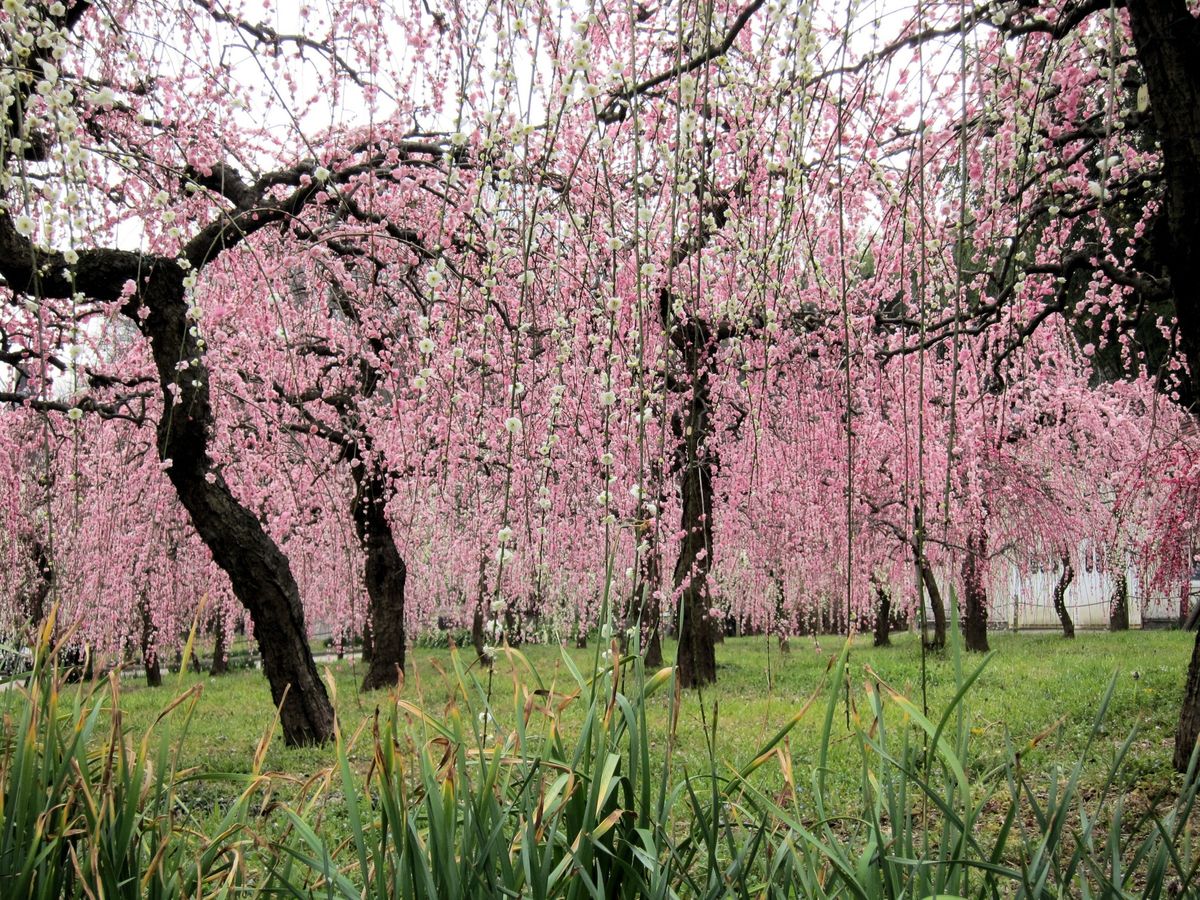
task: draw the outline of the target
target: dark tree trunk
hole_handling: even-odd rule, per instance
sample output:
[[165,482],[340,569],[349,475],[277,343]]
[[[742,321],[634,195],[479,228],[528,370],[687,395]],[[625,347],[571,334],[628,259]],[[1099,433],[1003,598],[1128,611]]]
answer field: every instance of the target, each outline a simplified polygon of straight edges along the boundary
[[923,515],[920,506],[914,506],[914,525],[911,542],[917,569],[917,580],[919,611],[924,609],[924,593],[928,593],[934,621],[934,636],[932,640],[928,640],[923,628],[922,639],[929,649],[939,650],[945,647],[946,639],[946,610],[932,569],[924,552],[924,532]]
[[25,593],[23,614],[36,634],[46,616],[46,603],[53,593],[55,576],[53,565],[48,554],[46,545],[39,539],[34,539],[31,551],[34,568],[33,581]]
[[148,687],[158,687],[162,685],[161,667],[157,650],[155,644],[155,631],[148,599],[144,592],[139,597],[139,609],[141,629],[141,655]]
[[372,645],[370,663],[362,684],[363,692],[395,685],[404,670],[406,633],[404,621],[406,566],[397,548],[391,526],[386,515],[386,505],[390,493],[387,474],[377,455],[365,446],[367,459],[355,458],[359,465],[351,465],[355,486],[352,510],[357,535],[365,555],[364,575],[369,601],[369,616]]
[[966,553],[962,566],[962,575],[965,605],[962,623],[965,647],[968,651],[987,652],[989,648],[987,631],[988,603],[986,589],[987,557],[987,537],[985,531],[979,530],[968,535]]
[[661,640],[661,569],[660,552],[655,531],[655,522],[644,506],[640,510],[635,535],[646,547],[639,555],[637,571],[628,613],[625,618],[627,627],[639,628],[640,647],[644,663],[648,667],[661,667],[663,663]]
[[215,676],[227,674],[229,669],[225,616],[223,611],[219,611],[214,619],[214,644],[213,655],[209,671],[210,675]]
[[789,631],[789,617],[786,610],[785,593],[785,587],[782,577],[773,572],[768,572],[770,578],[775,591],[774,618],[773,624],[781,653],[790,653],[790,645],[788,637]]
[[[158,451],[170,479],[195,528],[219,566],[228,574],[234,593],[249,612],[275,705],[280,708],[280,720],[286,744],[292,745],[322,743],[333,736],[334,713],[310,651],[299,592],[288,561],[258,519],[237,500],[207,454],[213,422],[208,373],[202,364],[203,352],[191,334],[181,268],[173,260],[139,260],[143,287],[125,309],[149,340],[163,391],[164,413],[157,430]],[[194,362],[182,373],[176,365],[182,360]]]
[[1175,769],[1180,772],[1186,771],[1200,732],[1200,677],[1200,629],[1198,629],[1186,677],[1184,700],[1176,732],[1173,762]]
[[[199,333],[189,315],[184,269],[176,260],[111,249],[86,250],[70,265],[59,251],[40,250],[18,232],[9,214],[0,212],[0,268],[9,288],[36,296],[68,298],[78,292],[98,302],[121,303],[121,311],[149,341],[163,397],[163,412],[157,428],[157,453],[196,530],[217,563],[229,576],[234,593],[250,613],[286,743],[293,745],[324,742],[333,735],[334,713],[309,649],[302,605],[288,561],[257,519],[235,497],[209,456],[209,441],[215,425],[210,395],[210,381]],[[235,215],[204,228],[185,246],[183,255],[195,270],[257,229],[294,214],[315,191],[302,187],[285,203],[274,204],[250,190]],[[136,286],[132,296],[123,292],[127,282]]]
[[[929,597],[929,602],[933,613],[934,627],[933,638],[926,642],[930,649],[939,650],[945,648],[946,638],[946,612],[944,603],[932,569],[927,559],[922,556],[918,560],[918,567],[920,578]],[[925,602],[923,597],[920,602]]]
[[588,630],[581,618],[577,613],[574,625],[574,641],[576,649],[586,649],[588,645]]
[[[1200,396],[1200,248],[1196,247],[1200,228],[1200,22],[1189,10],[1187,0],[1127,0],[1126,6],[1139,61],[1144,72],[1152,116],[1161,145],[1163,175],[1166,185],[1163,214],[1166,241],[1154,251],[1164,259],[1170,278],[1180,345],[1190,369],[1185,393],[1193,405]],[[1200,730],[1200,635],[1191,659],[1177,733],[1174,760],[1177,770],[1184,771]]]
[[890,633],[891,599],[889,591],[882,581],[873,578],[877,599],[876,616],[874,627],[874,647],[880,647],[890,646]]
[[1110,614],[1109,627],[1110,631],[1124,631],[1129,629],[1128,586],[1128,581],[1126,573],[1123,568],[1119,569],[1114,569],[1114,589]]
[[710,437],[709,380],[715,361],[709,329],[701,321],[690,319],[676,324],[671,339],[684,359],[690,390],[683,414],[673,417],[673,429],[679,444],[676,455],[676,467],[679,477],[682,509],[680,550],[674,573],[674,583],[678,601],[678,641],[677,665],[680,684],[686,689],[716,682],[715,641],[714,624],[709,614],[710,602],[708,583],[713,547],[713,519],[712,460],[707,444]]
[[472,644],[476,652],[477,658],[482,662],[486,663],[491,662],[485,656],[484,649],[485,645],[484,632],[484,618],[482,608],[482,599],[477,601],[473,614],[471,632]]
[[370,663],[373,656],[373,640],[370,619],[368,609],[368,620],[364,626],[361,639],[362,643],[361,655],[362,659],[365,663]]
[[492,659],[485,653],[484,649],[487,642],[485,638],[485,627],[484,606],[487,593],[486,558],[481,555],[477,585],[477,599],[472,619],[471,634],[472,642],[478,661],[483,665],[488,666],[492,665]]
[[1074,625],[1068,610],[1066,602],[1066,592],[1074,577],[1074,571],[1068,556],[1062,556],[1063,570],[1053,592],[1053,605],[1062,625],[1064,637],[1072,640],[1075,636]]
[[[278,709],[285,742],[290,745],[321,743],[333,736],[334,712],[310,651],[298,588],[287,560],[258,519],[237,500],[207,454],[213,423],[208,374],[202,363],[204,353],[191,332],[183,283],[184,272],[175,261],[139,259],[141,290],[124,308],[149,340],[163,392],[164,413],[157,430],[157,446],[168,475],[195,528],[219,566],[228,574],[234,593],[250,614],[274,702]],[[183,372],[178,368],[180,360],[194,363]]]

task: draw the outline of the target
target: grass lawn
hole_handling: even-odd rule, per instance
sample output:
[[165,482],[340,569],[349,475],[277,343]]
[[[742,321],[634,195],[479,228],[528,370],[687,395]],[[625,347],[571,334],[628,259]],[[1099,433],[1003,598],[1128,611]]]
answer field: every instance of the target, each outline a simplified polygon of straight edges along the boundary
[[[1124,633],[1082,633],[1072,642],[1052,633],[993,634],[991,660],[967,698],[975,769],[998,762],[1009,738],[1017,748],[1041,737],[1023,756],[1028,771],[1048,772],[1056,764],[1069,765],[1077,760],[1111,676],[1118,678],[1103,735],[1088,765],[1097,772],[1134,727],[1140,732],[1123,770],[1134,777],[1137,789],[1149,796],[1178,784],[1170,766],[1174,728],[1194,636],[1174,630]],[[818,690],[830,662],[840,651],[843,639],[826,636],[817,644],[810,638],[795,639],[787,656],[764,638],[731,638],[718,647],[719,684],[704,691],[683,693],[675,739],[669,742],[670,691],[663,691],[653,699],[650,726],[653,746],[692,772],[707,770],[708,734],[715,734],[716,757],[723,762],[743,764]],[[131,677],[124,681],[120,700],[125,719],[135,734],[140,734],[175,696],[199,682],[203,685],[181,761],[206,772],[246,772],[273,713],[268,686],[260,671],[240,671],[218,678],[191,674],[166,676],[163,688],[150,689]],[[865,711],[865,686],[873,675],[921,705],[921,654],[915,634],[895,635],[892,648],[873,649],[868,635],[855,640],[850,659],[852,716]],[[435,714],[464,704],[448,672],[453,671],[448,650],[414,649],[402,697]],[[340,661],[327,667],[337,687],[336,705],[344,733],[351,733],[378,708],[391,703],[388,692],[359,693],[362,664]],[[815,761],[825,704],[824,693],[788,738],[797,784],[802,792]],[[845,729],[845,708],[838,708],[829,763],[834,796],[856,797],[860,762],[853,742],[836,736]],[[333,763],[330,748],[288,749],[276,735],[266,757],[266,770],[303,778]],[[502,723],[510,717],[520,686],[535,687],[533,678],[501,655],[490,679],[494,708]],[[927,704],[935,721],[954,694],[955,675],[952,655],[929,654],[926,669]],[[528,646],[521,651],[543,682],[562,695],[575,688],[558,646]],[[772,762],[759,771],[767,789],[782,787],[781,769]],[[583,672],[595,664],[595,644],[589,650],[566,650]],[[208,782],[195,801],[218,801],[219,783]],[[356,755],[360,764],[369,758],[369,729]],[[983,661],[981,655],[963,655],[967,672]],[[488,673],[471,669],[486,686]],[[176,712],[171,728],[182,725]]]

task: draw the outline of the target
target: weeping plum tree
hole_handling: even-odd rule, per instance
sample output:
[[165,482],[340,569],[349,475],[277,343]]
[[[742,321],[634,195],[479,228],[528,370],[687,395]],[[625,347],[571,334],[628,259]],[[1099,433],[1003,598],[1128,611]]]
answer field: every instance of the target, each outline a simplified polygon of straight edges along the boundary
[[[984,404],[1008,401],[1011,410],[1024,413],[1033,395],[1017,386],[1033,371],[1038,379],[1050,374],[1049,358],[1022,373],[1014,363],[1060,322],[1082,337],[1052,353],[1057,361],[1092,359],[1111,349],[1120,360],[1117,393],[1138,381],[1155,385],[1189,413],[1196,393],[1200,340],[1197,306],[1200,175],[1200,70],[1197,66],[1200,20],[1186,0],[1075,0],[1066,4],[1000,3],[966,8],[956,4],[920,4],[895,40],[880,45],[852,64],[855,72],[901,57],[920,63],[931,45],[959,57],[958,75],[949,91],[929,80],[912,149],[911,181],[923,197],[937,196],[948,205],[946,245],[957,248],[949,266],[957,290],[927,287],[930,268],[919,261],[911,275],[923,297],[909,305],[883,294],[875,319],[878,328],[903,338],[886,347],[881,355],[914,354],[924,361],[934,346],[960,360],[964,348],[975,347],[976,375],[956,380],[959,389],[977,377]],[[1176,744],[1175,766],[1185,768],[1200,729],[1200,648],[1192,658]],[[1068,419],[1044,405],[1037,420],[1009,431],[1002,418],[992,418],[993,460],[1056,420],[1064,435],[1087,413],[1077,406]],[[1180,577],[1179,507],[1164,506],[1153,528],[1165,578]],[[939,182],[930,153],[954,146],[954,179]],[[896,247],[915,237],[918,248],[939,226],[911,219]],[[956,438],[967,472],[972,441]],[[882,270],[894,251],[874,250]],[[1190,450],[1168,449],[1160,459],[1189,455]],[[1080,509],[1064,503],[1064,517],[1081,517]],[[1188,440],[1171,415],[1178,440]],[[1119,488],[1118,505],[1133,492]],[[1142,490],[1151,479],[1133,478]]]
[[[320,197],[328,171],[310,160],[266,174],[249,184],[224,160],[231,142],[247,149],[255,139],[233,113],[205,124],[185,114],[164,116],[157,112],[186,95],[197,101],[206,90],[227,91],[230,83],[211,77],[203,51],[155,81],[153,91],[124,90],[139,67],[166,64],[152,38],[148,46],[125,46],[129,31],[154,35],[173,11],[180,40],[204,48],[217,26],[240,33],[246,23],[202,5],[161,12],[123,3],[102,12],[83,0],[66,5],[15,4],[5,19],[7,60],[5,90],[12,113],[5,124],[7,204],[0,216],[0,269],[12,302],[30,309],[46,355],[45,334],[53,328],[57,346],[79,341],[79,324],[111,312],[125,316],[146,341],[161,396],[156,433],[157,455],[195,529],[225,573],[253,623],[287,742],[295,744],[325,741],[333,732],[333,712],[309,650],[304,612],[290,565],[260,520],[248,510],[213,461],[213,441],[218,418],[200,309],[191,292],[224,255],[266,228],[284,226]],[[121,171],[88,161],[79,137],[90,132],[101,160],[111,153],[126,167],[145,166],[145,179],[126,185],[123,197],[100,221],[87,221],[79,197],[87,191],[103,200]],[[103,245],[123,217],[141,223],[152,249],[131,251]],[[349,71],[333,47],[293,36],[282,41],[324,52],[339,76]],[[27,189],[46,173],[59,179],[32,197]],[[104,61],[99,82],[82,74],[94,59]],[[42,397],[54,388],[44,377],[37,389]]]

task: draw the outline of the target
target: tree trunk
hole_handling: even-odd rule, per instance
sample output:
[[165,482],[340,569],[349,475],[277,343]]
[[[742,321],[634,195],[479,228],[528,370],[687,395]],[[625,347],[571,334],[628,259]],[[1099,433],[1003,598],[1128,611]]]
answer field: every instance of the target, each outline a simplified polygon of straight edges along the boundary
[[[214,560],[228,575],[235,594],[250,614],[274,702],[278,709],[285,742],[292,746],[325,742],[333,736],[334,712],[309,648],[303,609],[289,562],[259,520],[236,499],[209,456],[208,448],[214,420],[202,350],[191,331],[183,282],[184,271],[173,260],[139,260],[144,269],[142,288],[125,310],[150,342],[163,393],[164,413],[157,430],[158,452],[169,477],[196,530],[212,554]],[[177,368],[180,360],[193,362],[184,372]]]
[[588,630],[581,615],[577,612],[574,624],[574,641],[576,649],[586,649],[588,644]]
[[[921,580],[928,595],[934,621],[934,634],[932,639],[926,642],[928,649],[939,650],[945,648],[946,638],[946,613],[944,603],[932,569],[927,560],[923,556],[918,559],[918,567]],[[923,597],[920,602],[925,602]]]
[[505,634],[508,645],[512,647],[520,647],[524,642],[524,631],[523,618],[520,604],[514,601],[505,604],[503,612]]
[[891,605],[890,593],[882,581],[873,578],[877,600],[876,617],[874,625],[874,647],[880,647],[890,646],[890,627]]
[[[201,334],[190,316],[184,268],[174,259],[110,249],[85,250],[70,264],[59,251],[38,249],[18,231],[7,212],[0,213],[0,268],[9,288],[36,296],[68,298],[80,293],[98,302],[121,303],[121,311],[149,341],[164,403],[156,440],[160,460],[195,528],[216,562],[229,576],[234,593],[250,614],[286,742],[291,745],[324,742],[333,735],[334,713],[310,652],[299,591],[287,560],[257,518],[237,500],[209,456],[209,443],[215,424]],[[270,215],[246,209],[245,227],[233,228],[219,221],[195,236],[182,254],[196,270],[251,231],[285,215],[281,209]],[[135,285],[131,296],[124,291],[128,283]],[[307,193],[293,198],[303,204]]]
[[780,650],[784,654],[790,652],[790,644],[788,639],[789,627],[789,617],[786,612],[785,593],[785,587],[782,577],[773,571],[767,574],[771,579],[775,592],[774,617],[774,629],[776,633]]
[[640,509],[635,535],[645,547],[639,555],[636,576],[628,613],[625,618],[627,628],[637,627],[639,631],[640,648],[645,666],[659,668],[663,663],[661,640],[661,573],[660,552],[655,532],[655,520],[643,504]]
[[364,575],[369,601],[369,615],[372,644],[370,663],[362,684],[363,692],[395,685],[405,668],[405,602],[406,566],[397,548],[392,529],[386,515],[386,505],[389,495],[387,474],[377,455],[366,446],[367,459],[354,458],[351,465],[355,486],[352,510],[357,535],[365,555]]
[[1200,733],[1200,629],[1198,629],[1187,673],[1184,697],[1176,733],[1173,763],[1176,770],[1180,772],[1186,772],[1194,748]]
[[1068,556],[1064,554],[1062,558],[1064,569],[1054,589],[1053,596],[1053,602],[1054,608],[1061,621],[1064,637],[1072,640],[1075,636],[1074,626],[1065,599],[1066,592],[1074,577],[1074,571]]
[[1115,570],[1114,587],[1109,624],[1110,631],[1124,631],[1129,629],[1128,588],[1128,581],[1126,573],[1123,568],[1119,570]]
[[33,582],[25,593],[23,613],[35,635],[40,628],[46,614],[46,603],[53,593],[55,573],[44,542],[35,538],[31,550],[34,567]]
[[671,338],[683,357],[690,382],[690,395],[683,414],[673,417],[673,429],[679,444],[676,456],[676,467],[679,476],[682,512],[680,549],[674,573],[674,583],[678,601],[678,640],[677,667],[680,684],[686,689],[716,682],[714,625],[709,614],[710,604],[708,580],[712,560],[713,532],[712,460],[707,445],[710,435],[709,398],[709,377],[715,362],[709,330],[701,321],[690,319],[676,325]]
[[476,652],[477,658],[482,662],[491,662],[485,656],[484,649],[485,645],[484,632],[484,619],[482,609],[482,598],[477,603],[472,618],[471,637],[473,646]]
[[[1200,24],[1185,0],[1127,0],[1126,6],[1139,61],[1145,75],[1151,111],[1162,149],[1162,168],[1166,187],[1163,217],[1167,239],[1158,247],[1170,276],[1179,341],[1188,365],[1188,394],[1191,404],[1200,396],[1200,248],[1196,248],[1200,227],[1200,30]],[[1200,634],[1190,662],[1176,740],[1174,760],[1177,770],[1184,771],[1200,729]]]
[[215,635],[213,655],[209,671],[210,676],[224,675],[228,673],[228,654],[226,637],[225,616],[223,611],[218,611],[214,619],[214,631]]
[[368,616],[362,632],[361,658],[366,663],[370,663],[373,657],[373,642],[369,610],[368,611]]
[[484,605],[487,593],[486,558],[481,554],[477,584],[477,596],[476,603],[472,618],[471,636],[477,659],[483,666],[491,666],[492,660],[485,652],[485,647],[488,642],[485,636],[485,628]]
[[139,610],[141,626],[141,654],[148,687],[161,687],[162,681],[161,666],[155,642],[155,632],[147,595],[143,592],[139,598]]
[[987,537],[985,531],[977,530],[968,535],[966,553],[962,566],[962,575],[965,605],[962,623],[965,647],[968,651],[987,652],[989,648],[987,631],[988,605],[986,589],[987,558]]
[[924,593],[928,593],[934,621],[934,638],[927,641],[924,624],[922,636],[927,648],[937,650],[944,649],[946,641],[946,610],[933,571],[923,550],[924,527],[922,510],[919,505],[914,507],[914,526],[911,540],[917,571],[917,581],[919,610],[924,610]]

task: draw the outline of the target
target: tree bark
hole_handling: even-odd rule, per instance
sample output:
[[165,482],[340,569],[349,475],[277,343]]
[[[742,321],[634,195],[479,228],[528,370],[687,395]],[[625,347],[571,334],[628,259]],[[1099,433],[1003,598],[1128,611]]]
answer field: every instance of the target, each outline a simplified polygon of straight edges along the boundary
[[934,621],[934,634],[932,639],[926,642],[928,649],[939,650],[945,648],[946,638],[946,613],[944,603],[932,569],[927,560],[922,556],[918,561],[918,566],[920,577],[929,596],[929,601]]
[[1196,702],[1200,695],[1200,629],[1197,629],[1196,638],[1187,672],[1184,699],[1176,732],[1173,762],[1175,769],[1180,772],[1186,772],[1200,732],[1200,703]]
[[355,487],[352,511],[357,535],[365,555],[365,580],[369,601],[369,615],[372,644],[369,666],[362,683],[362,690],[367,691],[395,685],[405,668],[405,604],[406,566],[397,548],[390,522],[386,515],[386,505],[389,495],[387,475],[377,455],[369,452],[366,459],[356,459],[360,464],[351,466]]
[[649,667],[661,667],[663,662],[661,640],[661,569],[660,552],[655,532],[655,520],[642,505],[634,534],[645,547],[639,555],[637,571],[629,608],[625,620],[626,628],[638,627],[639,631],[640,648],[644,664]]
[[362,632],[361,658],[366,663],[370,663],[373,657],[373,641],[369,611],[368,616]]
[[[120,302],[122,311],[149,341],[164,400],[156,441],[160,460],[195,528],[219,566],[228,574],[235,594],[251,614],[274,701],[280,708],[284,740],[291,745],[323,742],[333,735],[334,713],[309,649],[299,592],[287,560],[255,516],[237,500],[209,457],[209,440],[215,426],[203,349],[191,329],[183,269],[177,261],[114,250],[80,251],[78,263],[68,265],[60,252],[38,250],[18,234],[7,212],[0,215],[0,270],[12,289],[38,296],[70,297],[77,291],[102,302]],[[206,255],[220,252],[210,236],[202,235]],[[131,280],[137,287],[132,296],[123,295],[124,285]],[[197,256],[197,267],[206,257]]]
[[1114,587],[1109,624],[1110,631],[1124,631],[1129,629],[1128,588],[1128,578],[1123,568],[1119,570],[1115,570]]
[[987,556],[987,534],[982,530],[977,530],[968,535],[966,553],[962,566],[962,576],[964,591],[964,613],[962,623],[965,648],[970,651],[987,652],[989,648],[987,631],[988,603],[986,590]]
[[[0,271],[11,290],[39,297],[69,298],[79,293],[97,302],[120,303],[120,310],[148,340],[164,401],[155,441],[161,462],[195,528],[216,562],[228,574],[234,593],[250,614],[285,740],[290,745],[320,743],[332,738],[335,714],[310,652],[298,588],[287,559],[256,517],[238,501],[209,457],[209,442],[216,426],[200,334],[190,317],[184,267],[175,259],[111,249],[85,249],[70,263],[60,251],[37,248],[18,232],[10,214],[0,211]],[[185,245],[180,256],[193,272],[263,227],[293,218],[320,189],[309,183],[278,199],[244,184],[232,212],[202,228]],[[197,178],[214,178],[228,190],[226,170]]]
[[32,545],[31,552],[34,567],[33,582],[25,592],[23,613],[35,635],[46,615],[46,603],[53,593],[55,573],[44,542],[35,538]]
[[785,593],[785,586],[782,578],[777,572],[769,571],[768,576],[771,580],[775,592],[774,615],[773,624],[781,653],[785,654],[790,652],[789,631],[789,617],[786,612]]
[[210,676],[217,676],[227,674],[229,669],[228,662],[228,652],[226,638],[225,617],[224,612],[219,610],[215,616],[213,624],[214,632],[214,649],[209,671]]
[[674,432],[679,443],[676,459],[682,504],[680,549],[674,573],[675,590],[678,597],[678,677],[683,688],[695,687],[716,682],[714,625],[709,614],[710,602],[708,583],[713,547],[713,519],[712,460],[706,445],[710,436],[709,397],[709,377],[715,362],[709,330],[701,321],[690,319],[676,324],[671,339],[682,355],[690,381],[690,396],[682,416],[673,417]]
[[1063,570],[1053,592],[1053,606],[1060,619],[1062,626],[1064,637],[1072,640],[1075,636],[1074,625],[1068,610],[1065,598],[1066,592],[1074,577],[1074,571],[1069,556],[1064,554],[1062,558]]
[[485,628],[484,605],[487,592],[486,565],[486,557],[481,555],[477,585],[477,597],[474,612],[472,618],[471,637],[478,661],[485,666],[490,666],[493,659],[484,652],[485,645],[489,642],[485,639]]
[[[1200,248],[1196,247],[1200,228],[1200,20],[1191,14],[1186,0],[1127,0],[1126,6],[1139,61],[1145,75],[1151,112],[1161,144],[1163,177],[1166,183],[1164,214],[1166,246],[1160,248],[1170,278],[1180,345],[1188,364],[1191,401],[1200,396]],[[1179,772],[1186,767],[1200,730],[1200,631],[1187,673],[1186,687],[1177,730],[1174,763]]]
[[161,666],[155,642],[155,631],[148,599],[144,592],[139,597],[139,609],[141,628],[141,654],[148,687],[158,687],[162,685]]
[[934,621],[934,638],[928,641],[923,629],[922,639],[929,649],[940,650],[946,646],[946,610],[935,576],[923,549],[924,524],[920,506],[914,506],[914,527],[911,540],[917,571],[918,603],[924,604],[924,592],[928,593]]
[[890,593],[882,581],[873,577],[872,580],[875,586],[877,601],[873,643],[875,647],[883,647],[890,646],[890,632],[891,598]]

